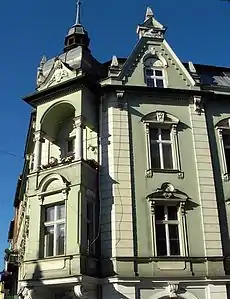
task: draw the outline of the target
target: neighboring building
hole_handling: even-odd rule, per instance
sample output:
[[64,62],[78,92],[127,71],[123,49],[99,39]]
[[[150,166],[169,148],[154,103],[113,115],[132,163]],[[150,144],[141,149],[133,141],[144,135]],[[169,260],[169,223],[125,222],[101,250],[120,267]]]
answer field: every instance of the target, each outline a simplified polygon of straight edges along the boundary
[[25,152],[25,165],[16,191],[13,242],[13,255],[17,249],[19,267],[18,280],[18,295],[24,299],[50,298],[155,299],[177,298],[184,299],[228,299],[230,243],[229,239],[230,157],[230,69],[189,63],[183,64],[165,40],[165,27],[156,20],[151,9],[147,9],[145,20],[137,29],[139,41],[127,59],[113,57],[111,61],[101,64],[93,57],[89,49],[89,35],[79,21],[79,4],[77,22],[67,33],[63,54],[49,60],[43,57],[38,69],[36,92],[23,99],[33,108]]

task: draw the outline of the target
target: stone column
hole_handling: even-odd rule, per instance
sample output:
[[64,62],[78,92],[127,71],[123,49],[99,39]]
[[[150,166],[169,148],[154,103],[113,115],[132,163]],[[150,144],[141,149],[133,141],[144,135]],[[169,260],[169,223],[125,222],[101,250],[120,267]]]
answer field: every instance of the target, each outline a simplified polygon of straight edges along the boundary
[[83,120],[82,116],[79,116],[74,118],[75,137],[74,151],[75,153],[75,160],[81,160],[83,157],[83,124]]
[[34,140],[35,144],[34,151],[34,158],[33,171],[37,171],[39,169],[41,161],[41,150],[42,136],[42,132],[40,131],[35,131],[34,134]]

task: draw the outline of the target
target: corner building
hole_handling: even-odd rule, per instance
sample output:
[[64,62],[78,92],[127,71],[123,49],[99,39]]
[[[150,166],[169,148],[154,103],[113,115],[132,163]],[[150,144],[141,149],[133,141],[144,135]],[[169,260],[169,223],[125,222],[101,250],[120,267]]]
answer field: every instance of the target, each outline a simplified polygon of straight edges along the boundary
[[137,28],[139,40],[127,59],[120,59],[115,56],[109,62],[101,63],[95,59],[89,49],[89,37],[79,18],[79,6],[76,24],[67,33],[63,54],[48,60],[43,56],[38,69],[36,91],[23,99],[33,108],[25,150],[25,164],[16,191],[14,231],[16,235],[12,236],[14,252],[18,253],[18,295],[23,299],[62,299],[67,298],[108,299],[166,299],[170,298],[189,299],[228,299],[230,245],[229,241],[230,151],[230,69],[219,67],[182,63],[165,39],[165,27],[156,20],[151,9],[147,8],[145,19]]

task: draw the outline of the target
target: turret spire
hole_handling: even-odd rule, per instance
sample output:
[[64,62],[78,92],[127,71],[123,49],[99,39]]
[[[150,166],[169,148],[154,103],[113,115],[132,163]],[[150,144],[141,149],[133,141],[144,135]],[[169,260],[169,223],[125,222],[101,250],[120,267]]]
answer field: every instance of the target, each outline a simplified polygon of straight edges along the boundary
[[80,25],[81,23],[81,4],[82,4],[80,0],[77,0],[76,5],[76,9],[77,7],[76,12],[76,21],[74,25]]
[[76,20],[74,25],[70,28],[68,33],[66,37],[65,38],[65,43],[64,52],[66,52],[70,50],[79,46],[86,48],[88,48],[90,40],[88,36],[88,34],[84,27],[81,23],[81,2],[82,1],[78,0],[76,2]]

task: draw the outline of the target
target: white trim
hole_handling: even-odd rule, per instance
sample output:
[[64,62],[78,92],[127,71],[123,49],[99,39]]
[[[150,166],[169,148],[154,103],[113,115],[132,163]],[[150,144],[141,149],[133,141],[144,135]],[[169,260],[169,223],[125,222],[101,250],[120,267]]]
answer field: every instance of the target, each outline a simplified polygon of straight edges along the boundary
[[[226,181],[227,180],[229,179],[227,165],[225,151],[225,147],[223,139],[223,129],[217,127],[217,131],[219,136],[219,141],[221,156],[223,173],[223,177]],[[224,130],[227,130],[225,131],[229,130],[229,135],[230,133],[230,128]]]
[[[150,299],[157,299],[170,298],[168,290],[167,290],[157,293],[150,297]],[[186,292],[182,294],[178,294],[179,297],[185,299],[199,299],[196,296],[191,293],[187,291]],[[175,297],[173,298],[178,298],[176,297]]]
[[168,51],[172,56],[172,57],[178,65],[193,87],[196,83],[190,74],[184,66],[176,55],[175,53],[169,45],[165,39],[163,40],[163,44]]
[[76,277],[61,278],[47,279],[42,279],[39,281],[32,280],[34,281],[19,280],[19,284],[20,288],[19,289],[24,288],[22,287],[33,286],[52,285],[67,284],[79,284],[83,282],[84,282],[87,284],[96,284],[100,283],[100,279],[88,276],[78,276]]
[[[230,278],[216,279],[207,279],[209,278],[201,279],[185,279],[182,277],[177,279],[177,282],[182,284],[190,284],[191,287],[195,285],[197,286],[195,287],[199,287],[197,284],[201,284],[200,287],[207,286],[209,284],[218,285],[228,283],[230,283]],[[108,282],[109,283],[131,284],[135,284],[143,282],[142,281],[142,279],[135,279],[137,280],[126,278],[106,278],[99,281],[102,281],[104,283]],[[145,278],[146,283],[152,284],[154,283],[158,284],[162,284],[164,285],[169,282],[169,279],[161,280],[154,280],[150,278]]]

